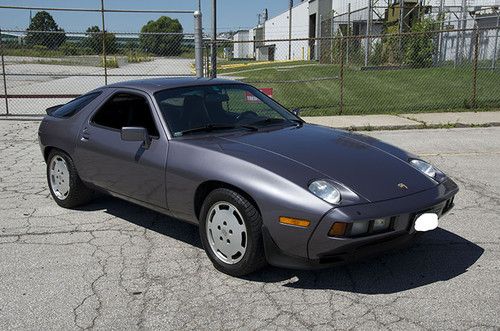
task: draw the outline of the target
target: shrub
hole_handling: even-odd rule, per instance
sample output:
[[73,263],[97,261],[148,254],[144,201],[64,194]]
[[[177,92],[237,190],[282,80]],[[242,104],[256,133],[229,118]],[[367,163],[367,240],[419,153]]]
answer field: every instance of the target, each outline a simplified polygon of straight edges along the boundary
[[410,65],[416,67],[430,67],[433,63],[433,57],[435,50],[435,44],[433,34],[431,33],[436,27],[436,21],[430,18],[426,18],[419,22],[415,23],[411,31],[417,34],[407,35],[405,42],[405,62]]
[[[106,60],[106,67],[109,68],[118,68],[119,66],[119,65],[118,61],[116,57],[107,57]],[[98,66],[104,67],[104,57],[100,57],[100,65]]]

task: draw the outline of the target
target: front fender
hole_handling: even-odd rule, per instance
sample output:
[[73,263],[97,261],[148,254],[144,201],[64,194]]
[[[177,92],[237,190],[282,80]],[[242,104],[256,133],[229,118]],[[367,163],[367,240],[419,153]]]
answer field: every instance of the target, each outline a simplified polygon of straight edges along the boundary
[[[169,207],[176,216],[193,222],[197,222],[194,205],[194,194],[201,183],[208,181],[218,181],[229,184],[238,188],[250,195],[256,202],[261,212],[264,225],[279,248],[289,254],[307,258],[307,244],[308,240],[321,218],[333,207],[312,194],[303,186],[257,164],[246,161],[240,158],[223,153],[217,145],[212,144],[208,141],[202,146],[172,140],[170,145],[167,166],[167,198]],[[319,175],[312,170],[290,161],[287,165],[287,174],[299,174],[302,182],[307,183],[309,179]],[[284,225],[279,223],[279,216],[285,216],[308,220],[312,223],[306,228]],[[260,153],[259,158],[259,163],[273,164],[277,161],[275,155],[268,153]]]

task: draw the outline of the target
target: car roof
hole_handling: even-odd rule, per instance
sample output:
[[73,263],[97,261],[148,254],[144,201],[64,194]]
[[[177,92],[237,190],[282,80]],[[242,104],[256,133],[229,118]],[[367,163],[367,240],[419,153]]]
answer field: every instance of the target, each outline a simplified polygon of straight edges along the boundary
[[171,77],[167,78],[158,78],[126,81],[108,85],[105,87],[120,88],[129,88],[138,89],[146,92],[153,93],[163,90],[173,88],[205,85],[222,84],[239,84],[242,83],[234,80],[215,78],[207,78],[185,77]]

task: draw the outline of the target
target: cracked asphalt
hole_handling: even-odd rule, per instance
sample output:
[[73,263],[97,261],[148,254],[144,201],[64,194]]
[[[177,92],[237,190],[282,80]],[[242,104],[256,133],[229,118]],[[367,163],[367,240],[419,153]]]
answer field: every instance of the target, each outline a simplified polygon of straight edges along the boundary
[[196,227],[111,197],[101,197],[81,210],[65,210],[53,203],[46,185],[45,168],[36,138],[38,122],[0,121],[0,329],[117,329],[329,329],[500,329],[500,128],[449,129],[370,132],[366,133],[412,151],[431,161],[455,179],[460,187],[455,209],[440,221],[440,228],[424,235],[412,246],[377,258],[345,266],[318,271],[296,271],[269,267],[246,278],[229,277],[215,270],[201,248]]

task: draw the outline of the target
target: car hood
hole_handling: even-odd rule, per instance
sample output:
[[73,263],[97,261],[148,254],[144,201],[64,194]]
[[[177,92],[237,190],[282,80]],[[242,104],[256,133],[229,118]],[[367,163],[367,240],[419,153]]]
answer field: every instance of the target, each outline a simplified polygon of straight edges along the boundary
[[[258,164],[286,177],[287,172],[294,171],[294,177],[298,174],[296,170],[300,164],[303,170],[303,176],[318,176],[322,178],[308,178],[302,179],[298,182],[308,182],[315,179],[330,179],[345,185],[361,197],[369,201],[380,201],[404,196],[431,188],[438,184],[407,163],[408,153],[373,138],[320,126],[305,124],[301,126],[263,131],[252,133],[219,137],[219,145],[223,152]],[[270,157],[269,152],[275,157]]]

